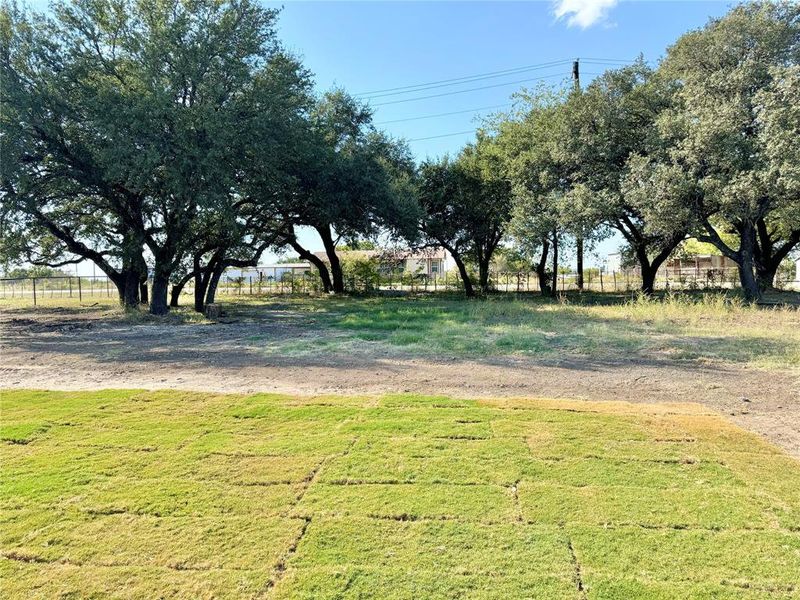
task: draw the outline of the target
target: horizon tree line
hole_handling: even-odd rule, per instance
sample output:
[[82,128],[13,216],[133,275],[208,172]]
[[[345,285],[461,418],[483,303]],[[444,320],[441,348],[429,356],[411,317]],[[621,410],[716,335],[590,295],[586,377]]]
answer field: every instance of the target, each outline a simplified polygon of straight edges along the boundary
[[[753,301],[771,286],[780,263],[800,245],[800,5],[789,2],[750,2],[679,38],[656,67],[642,60],[604,73],[585,87],[543,88],[518,92],[512,112],[494,115],[458,155],[415,164],[407,144],[375,128],[370,107],[340,89],[315,95],[312,75],[281,44],[274,29],[279,13],[248,0],[61,0],[47,17],[6,3],[0,10],[0,202],[0,258],[5,262],[58,267],[90,259],[110,278],[127,308],[148,302],[151,313],[162,314],[178,304],[182,289],[193,280],[195,310],[212,301],[225,268],[255,266],[266,250],[290,250],[317,267],[324,292],[344,293],[344,275],[337,248],[382,236],[414,248],[440,246],[452,254],[468,296],[490,292],[489,266],[506,243],[537,273],[542,294],[555,294],[560,252],[574,241],[587,247],[618,231],[642,271],[642,292],[652,293],[658,268],[689,236],[711,244],[737,264],[744,295]],[[300,226],[317,232],[328,260],[322,260],[300,243]]]

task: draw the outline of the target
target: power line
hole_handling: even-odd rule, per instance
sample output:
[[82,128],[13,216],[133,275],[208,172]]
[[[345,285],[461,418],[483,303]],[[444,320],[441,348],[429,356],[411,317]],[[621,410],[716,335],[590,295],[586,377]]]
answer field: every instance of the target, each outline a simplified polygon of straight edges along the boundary
[[484,73],[454,78],[432,81],[418,84],[389,88],[356,94],[356,96],[369,96],[386,93],[391,92],[398,92],[401,90],[408,90],[412,91],[417,88],[424,88],[428,86],[435,86],[439,84],[453,84],[457,82],[467,82],[474,79],[497,77],[518,72],[523,72],[527,70],[531,70],[545,68],[551,66],[555,66],[569,62],[569,60],[560,60],[547,63],[543,63]]
[[383,93],[374,93],[367,95],[361,95],[367,99],[372,99],[390,96],[413,93],[433,89],[458,85],[524,73],[559,66],[565,64],[570,61],[559,61],[559,62],[507,70],[497,74],[479,75],[461,78],[428,84],[421,84]]
[[[571,59],[563,59],[561,60],[553,61],[489,72],[411,85],[388,88],[361,93],[354,95],[362,97],[377,97],[394,95],[427,89],[477,81],[525,72],[569,63]],[[614,63],[629,64],[637,61],[629,59],[629,60],[605,58],[586,58],[582,60],[596,64],[610,64]]]
[[427,140],[454,136],[459,135],[474,133],[478,130],[474,129],[469,130],[451,133],[420,138],[416,138],[407,140],[407,141],[411,142]]
[[384,121],[375,123],[375,125],[380,125],[419,120],[441,117],[460,114],[470,113],[500,108],[506,108],[514,104],[509,103],[502,104],[455,111],[435,114]]
[[415,101],[453,95],[486,89],[520,84],[532,81],[536,81],[554,77],[562,77],[566,78],[567,74],[556,73],[540,77],[530,78],[509,82],[459,90],[437,94],[412,98],[391,101],[374,104],[375,107],[395,104]]

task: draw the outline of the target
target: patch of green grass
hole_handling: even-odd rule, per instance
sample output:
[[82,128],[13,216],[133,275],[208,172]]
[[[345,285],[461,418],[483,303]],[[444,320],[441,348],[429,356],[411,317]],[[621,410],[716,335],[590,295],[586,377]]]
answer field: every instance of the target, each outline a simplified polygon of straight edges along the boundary
[[2,391],[0,413],[6,435],[0,446],[0,595],[4,598],[53,597],[408,598],[791,598],[800,593],[800,463],[696,404],[655,405],[547,400],[475,400],[400,394],[371,398],[261,394],[249,396],[174,392],[113,391],[90,393]]
[[350,298],[332,297],[280,299],[280,305],[273,301],[234,300],[230,311],[255,316],[276,309],[298,315],[313,314],[313,320],[298,320],[308,326],[309,336],[294,336],[253,343],[270,355],[301,356],[365,351],[364,342],[387,353],[398,353],[435,358],[454,357],[529,356],[550,360],[570,356],[602,361],[644,357],[653,360],[700,363],[732,363],[770,369],[800,369],[800,310],[795,306],[767,308],[744,304],[737,295],[711,294],[686,295],[670,294],[652,299],[641,297],[611,297],[588,294],[571,296],[568,302],[555,303],[531,294],[521,299],[502,295],[469,301],[449,294],[403,298]]

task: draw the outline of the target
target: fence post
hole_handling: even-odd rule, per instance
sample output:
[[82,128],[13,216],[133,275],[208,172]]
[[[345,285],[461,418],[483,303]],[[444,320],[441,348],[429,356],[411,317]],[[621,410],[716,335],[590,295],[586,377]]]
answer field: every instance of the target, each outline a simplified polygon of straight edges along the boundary
[[599,272],[600,280],[601,293],[604,292],[603,277],[602,268]]
[[38,305],[37,304],[36,284],[36,277],[32,278],[33,292],[33,298],[34,306]]

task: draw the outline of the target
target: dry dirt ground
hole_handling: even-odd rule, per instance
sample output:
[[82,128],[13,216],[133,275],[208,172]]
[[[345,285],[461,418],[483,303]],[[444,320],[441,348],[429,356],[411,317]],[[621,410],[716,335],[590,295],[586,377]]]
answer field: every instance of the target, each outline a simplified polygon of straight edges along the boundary
[[275,356],[262,351],[255,339],[293,339],[315,335],[314,330],[290,318],[267,315],[255,320],[213,324],[137,324],[111,314],[62,309],[16,310],[0,311],[0,388],[41,388],[61,390],[81,390],[111,388],[159,388],[246,393],[260,391],[303,394],[347,393],[368,395],[390,392],[409,392],[460,397],[540,397],[643,402],[699,401],[727,416],[737,424],[758,433],[800,459],[800,377],[795,373],[730,366],[705,367],[661,359],[646,360],[640,357],[603,362],[584,358],[546,361],[532,357],[492,357],[472,359],[445,356],[437,360],[416,357],[400,350],[372,350],[369,344],[353,352],[330,355]]

